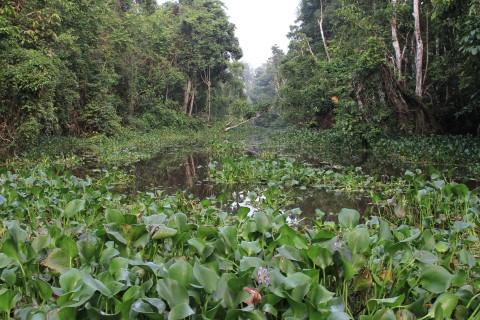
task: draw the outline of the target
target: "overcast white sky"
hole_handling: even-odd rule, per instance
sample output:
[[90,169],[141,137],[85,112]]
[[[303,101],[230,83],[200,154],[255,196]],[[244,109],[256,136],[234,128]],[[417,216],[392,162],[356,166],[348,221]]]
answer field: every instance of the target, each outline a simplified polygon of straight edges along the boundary
[[[242,61],[249,63],[253,67],[258,67],[270,57],[271,53],[271,47],[276,44],[286,51],[288,47],[288,40],[286,35],[289,31],[289,26],[294,24],[299,0],[223,0],[227,9],[227,13],[230,17],[230,21],[236,25],[236,35],[240,41],[240,45],[244,54]],[[160,4],[168,0],[157,0]]]

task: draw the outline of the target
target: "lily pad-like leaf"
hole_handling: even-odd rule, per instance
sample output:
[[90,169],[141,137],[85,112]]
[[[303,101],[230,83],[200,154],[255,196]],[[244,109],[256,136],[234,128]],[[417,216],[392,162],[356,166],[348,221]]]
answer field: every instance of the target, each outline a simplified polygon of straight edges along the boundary
[[193,268],[188,262],[184,261],[178,261],[171,265],[168,271],[168,274],[170,278],[176,280],[186,288],[191,284],[194,277]]
[[436,293],[442,293],[446,291],[450,286],[451,281],[453,277],[453,275],[449,273],[446,269],[440,266],[435,265],[427,267],[421,274],[420,282],[424,288],[431,292]]
[[227,246],[235,250],[237,247],[238,240],[237,239],[237,228],[236,228],[232,226],[225,226],[227,227],[223,227],[219,228],[219,233]]
[[335,294],[334,293],[329,291],[324,287],[317,283],[312,286],[312,287],[310,291],[310,299],[318,309],[319,305],[327,303],[330,299],[332,299]]
[[278,251],[280,256],[285,258],[289,260],[297,261],[301,261],[303,260],[299,250],[296,248],[288,245],[284,245],[276,249]]
[[360,229],[355,229],[349,232],[348,235],[348,247],[351,249],[354,254],[357,253],[362,253],[368,250],[369,248],[369,233],[367,229],[363,228],[358,228]]
[[315,265],[320,267],[321,269],[325,269],[330,265],[333,263],[333,256],[331,252],[327,249],[322,247],[316,246],[311,246],[307,251],[307,253],[309,257]]
[[67,293],[76,290],[79,284],[83,283],[81,275],[78,269],[71,269],[61,275],[59,279],[60,285],[63,291]]
[[85,200],[77,199],[76,199],[69,202],[64,209],[63,215],[68,218],[72,218],[73,217],[78,213],[83,210],[84,210],[86,202]]
[[194,275],[197,280],[204,288],[206,292],[210,294],[214,292],[217,288],[219,277],[216,273],[216,272],[209,268],[205,267],[198,263],[195,263],[193,270]]
[[0,310],[6,313],[10,313],[10,312],[15,305],[17,301],[17,298],[18,292],[14,291],[15,290],[5,289],[5,288],[0,290]]
[[87,286],[96,291],[98,291],[105,296],[109,297],[113,295],[111,292],[102,282],[98,280],[93,278],[89,273],[85,271],[81,271],[81,276],[83,280],[83,281]]
[[125,223],[125,218],[124,216],[119,210],[115,209],[106,209],[105,214],[105,219],[107,223],[118,223],[122,224]]
[[284,284],[286,290],[290,290],[298,286],[300,286],[309,283],[312,279],[308,276],[303,273],[299,272],[296,272],[285,278]]
[[[449,293],[444,293],[439,296],[438,297],[433,305],[430,309],[428,315],[433,318],[438,319],[439,316],[446,319],[450,318],[458,303],[459,298],[455,294]],[[441,312],[439,311],[440,309],[438,306],[439,304],[441,307]]]
[[340,225],[345,228],[352,229],[356,227],[359,223],[360,217],[360,213],[356,210],[343,208],[340,212],[338,216],[338,220]]
[[257,241],[251,242],[242,241],[240,244],[240,247],[250,256],[256,254],[257,254],[262,251],[262,248],[258,240]]
[[43,261],[42,265],[48,268],[53,272],[58,274],[62,274],[66,272],[70,269],[70,257],[68,253],[64,249],[56,248],[51,251]]
[[167,279],[162,279],[158,280],[157,287],[157,291],[160,297],[168,303],[171,308],[179,304],[184,304],[182,303],[188,304],[189,298],[187,290],[176,280],[165,278]]
[[154,226],[154,232],[151,238],[155,240],[164,239],[170,238],[176,235],[178,231],[175,229],[161,225],[156,225],[158,226]]

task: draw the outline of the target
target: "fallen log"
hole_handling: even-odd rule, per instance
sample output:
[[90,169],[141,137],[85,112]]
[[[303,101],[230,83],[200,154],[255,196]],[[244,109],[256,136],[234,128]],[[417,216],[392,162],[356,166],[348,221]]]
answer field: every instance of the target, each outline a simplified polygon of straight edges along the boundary
[[249,119],[243,121],[235,125],[224,128],[224,132],[225,132],[238,127],[244,124],[252,121],[258,118],[263,115],[261,113],[257,113],[257,115],[256,116]]

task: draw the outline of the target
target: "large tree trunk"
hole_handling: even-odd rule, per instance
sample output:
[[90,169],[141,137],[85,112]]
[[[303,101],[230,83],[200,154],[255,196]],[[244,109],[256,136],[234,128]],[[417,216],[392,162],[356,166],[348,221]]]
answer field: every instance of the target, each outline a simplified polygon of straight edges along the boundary
[[421,35],[420,22],[420,7],[419,0],[414,0],[413,5],[414,3],[413,14],[415,21],[415,27],[416,49],[416,57],[415,61],[416,65],[416,84],[415,93],[418,97],[422,97],[423,93],[423,75],[422,77],[423,71],[423,43]]
[[393,12],[391,20],[392,45],[393,45],[394,50],[395,54],[395,64],[397,71],[397,73],[400,80],[402,77],[402,64],[403,56],[401,50],[400,43],[398,37],[397,17],[396,10],[397,0],[392,0]]
[[415,120],[415,133],[420,134],[428,133],[434,131],[436,127],[435,121],[431,111],[419,98],[418,95],[414,95],[407,92],[401,83],[396,80],[391,70],[386,66],[381,68],[382,76],[382,81],[388,104],[397,112],[402,128],[405,133],[409,133],[410,131],[411,120]]
[[320,29],[322,40],[325,52],[327,59],[328,62],[332,61],[331,60],[328,49],[328,45],[327,44],[326,39],[323,28],[323,0],[320,0],[320,18],[318,21],[318,22]]
[[190,100],[192,86],[192,82],[190,78],[188,78],[187,81],[186,88],[184,93],[184,97],[182,109],[185,114],[187,114],[189,100]]

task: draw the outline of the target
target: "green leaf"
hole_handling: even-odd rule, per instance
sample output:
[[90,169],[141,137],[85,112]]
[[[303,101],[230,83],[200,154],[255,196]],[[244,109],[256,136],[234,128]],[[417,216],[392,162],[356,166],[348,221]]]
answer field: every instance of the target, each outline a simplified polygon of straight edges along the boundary
[[165,278],[167,279],[162,279],[158,280],[157,285],[157,291],[160,297],[168,303],[171,308],[179,304],[188,304],[189,298],[187,291],[178,281],[171,279]]
[[370,309],[376,309],[380,306],[384,307],[395,308],[401,305],[403,302],[405,298],[405,294],[396,297],[380,299],[372,299],[368,300],[368,305]]
[[75,291],[79,284],[83,283],[82,278],[80,272],[76,269],[71,269],[61,275],[59,279],[60,286],[65,293]]
[[241,248],[244,249],[248,256],[254,255],[260,253],[262,250],[262,248],[259,241],[257,240],[258,241],[250,242],[242,241],[240,244]]
[[15,284],[17,279],[16,274],[13,270],[9,269],[3,269],[3,270],[0,276],[0,279],[6,283],[7,285],[12,286]]
[[214,292],[217,288],[219,277],[213,270],[203,266],[198,263],[195,263],[193,270],[194,275],[197,280],[204,288],[206,292],[210,294]]
[[340,212],[338,218],[339,223],[342,227],[350,229],[354,228],[359,224],[360,216],[359,212],[353,209],[349,209],[343,208]]
[[318,283],[314,283],[316,284],[313,284],[309,295],[312,302],[317,308],[318,309],[321,304],[324,304],[328,302],[335,295],[334,293],[329,291],[324,287]]
[[115,209],[106,209],[105,214],[105,218],[107,223],[115,223],[124,224],[125,222],[125,220],[124,216],[119,210]]
[[303,273],[299,272],[296,272],[286,277],[284,282],[285,288],[286,290],[290,290],[298,286],[304,285],[305,284],[309,284],[312,280],[311,278]]
[[264,234],[271,229],[272,225],[272,222],[270,217],[267,213],[262,211],[257,211],[253,216],[253,218],[256,224],[257,228],[258,231]]
[[420,278],[420,282],[424,288],[431,292],[436,293],[442,293],[446,291],[450,287],[450,283],[453,277],[453,275],[449,273],[446,269],[440,266],[433,265],[426,268],[422,273]]
[[68,218],[72,218],[73,217],[78,213],[83,210],[84,210],[86,202],[85,200],[76,199],[71,201],[66,205],[66,206],[62,215]]
[[49,253],[42,263],[45,267],[49,268],[53,273],[62,274],[66,272],[70,269],[70,258],[68,253],[64,250],[59,248],[55,248]]
[[190,264],[185,261],[180,260],[175,263],[171,265],[168,271],[168,274],[170,278],[176,280],[187,289],[189,286],[192,282],[194,278],[193,268]]
[[153,231],[154,229],[154,232],[151,238],[152,239],[156,240],[170,238],[176,235],[178,231],[175,229],[171,228],[161,225],[155,225]]
[[462,264],[468,266],[470,269],[476,266],[477,265],[477,261],[475,257],[468,251],[464,249],[462,249],[459,256]]
[[288,245],[284,245],[278,248],[277,249],[277,250],[280,256],[290,260],[297,261],[301,261],[303,260],[299,250],[298,249]]
[[[455,294],[449,293],[444,293],[438,296],[433,305],[429,310],[428,316],[429,315],[438,319],[438,316],[445,319],[450,318],[458,303],[458,298]],[[437,305],[440,305],[442,311],[439,315],[439,309]]]
[[219,229],[219,233],[227,246],[227,247],[235,250],[237,247],[238,240],[237,239],[237,228],[232,226],[228,226],[224,227],[220,227]]
[[180,303],[182,304],[178,304],[174,307],[173,307],[168,316],[168,320],[174,320],[183,319],[192,315],[195,313],[190,306],[186,303]]
[[362,253],[368,250],[369,248],[369,233],[367,229],[365,228],[359,228],[353,230],[348,233],[348,245],[354,254],[357,253]]
[[372,316],[372,320],[397,320],[397,319],[393,310],[389,309],[382,309],[378,311],[377,311],[373,317]]
[[49,284],[44,281],[40,279],[35,279],[34,282],[40,296],[43,301],[45,301],[49,300],[52,296],[53,292],[51,287],[50,284]]
[[246,218],[250,212],[250,208],[246,207],[239,206],[237,213],[238,217],[242,220]]
[[333,256],[331,252],[327,249],[322,247],[316,246],[312,246],[307,250],[307,254],[314,264],[322,269],[326,269],[327,267],[333,263]]
[[13,309],[16,304],[17,300],[17,296],[19,296],[18,292],[8,289],[3,288],[5,289],[0,289],[0,310],[5,311],[3,312],[9,313]]
[[111,297],[112,295],[111,291],[100,281],[96,279],[93,278],[89,273],[85,271],[81,271],[81,276],[84,283],[89,287],[95,291],[99,291],[102,294],[107,297]]

